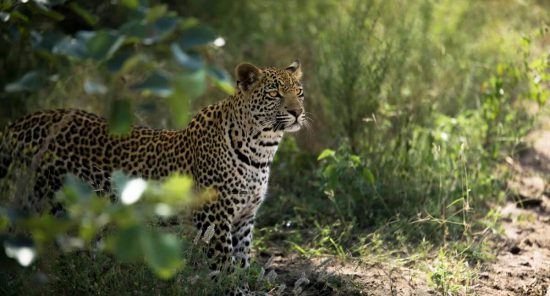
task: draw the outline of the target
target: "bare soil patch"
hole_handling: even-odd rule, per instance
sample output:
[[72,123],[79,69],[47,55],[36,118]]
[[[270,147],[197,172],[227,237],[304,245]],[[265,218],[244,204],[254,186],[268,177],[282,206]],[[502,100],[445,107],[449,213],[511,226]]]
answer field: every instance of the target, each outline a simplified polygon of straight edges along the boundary
[[499,210],[502,216],[502,225],[504,229],[504,234],[497,243],[497,255],[495,261],[484,266],[480,274],[478,285],[474,290],[480,295],[550,295],[550,120],[546,120],[542,128],[529,134],[526,139],[532,144],[520,156],[518,162],[511,159],[507,161],[513,168],[517,175],[509,181],[510,195],[510,201]]

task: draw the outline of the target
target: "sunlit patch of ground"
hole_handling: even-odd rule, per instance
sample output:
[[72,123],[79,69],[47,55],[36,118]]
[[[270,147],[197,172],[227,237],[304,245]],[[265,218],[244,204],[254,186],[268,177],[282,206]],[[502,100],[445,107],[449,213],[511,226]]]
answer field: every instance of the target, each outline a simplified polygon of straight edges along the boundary
[[[301,286],[301,295],[420,295],[425,295],[432,292],[424,279],[425,275],[418,271],[404,267],[391,266],[393,264],[363,262],[359,260],[353,259],[343,261],[335,257],[324,256],[308,259],[300,256],[284,254],[275,252],[272,262],[268,267],[277,273],[279,281],[287,286],[283,295],[293,295],[295,291],[295,284],[298,279],[305,276],[310,282],[306,285]],[[259,261],[265,261],[266,256]]]

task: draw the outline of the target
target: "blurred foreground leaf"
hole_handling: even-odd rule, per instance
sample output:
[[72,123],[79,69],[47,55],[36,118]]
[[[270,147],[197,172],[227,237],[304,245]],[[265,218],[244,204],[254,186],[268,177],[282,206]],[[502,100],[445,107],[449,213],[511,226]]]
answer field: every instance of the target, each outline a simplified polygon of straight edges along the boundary
[[178,63],[182,66],[190,70],[197,70],[203,67],[204,66],[204,62],[201,56],[197,54],[191,54],[184,52],[180,46],[176,43],[172,43],[171,46],[171,50]]
[[146,80],[140,83],[133,86],[132,85],[132,89],[137,90],[142,92],[146,95],[151,94],[157,95],[161,97],[166,97],[170,96],[173,92],[170,86],[170,81],[167,76],[159,72],[155,72],[146,79]]
[[72,2],[68,4],[69,8],[83,19],[90,25],[92,26],[96,25],[99,19],[99,18],[91,13],[76,2]]
[[55,239],[57,235],[65,233],[70,227],[70,222],[58,219],[51,215],[44,215],[42,216],[34,217],[27,219],[23,222],[24,227],[30,229],[32,236],[37,242],[41,243],[45,243],[51,241]]
[[201,95],[206,91],[206,71],[200,70],[189,73],[182,73],[174,78],[174,93],[169,97],[168,104],[171,106],[172,118],[178,127],[182,127],[186,125],[189,117],[190,102]]
[[374,186],[375,182],[375,179],[373,174],[371,170],[366,167],[363,170],[363,175],[370,184]]
[[78,202],[80,200],[85,200],[90,199],[94,192],[90,185],[83,181],[77,177],[71,174],[67,174],[64,180],[63,187],[59,193],[58,191],[57,198],[63,202],[71,204]]
[[103,30],[101,31],[79,31],[74,38],[69,36],[65,37],[54,46],[52,50],[53,53],[79,59],[87,59],[104,60],[110,57],[119,49],[123,42],[125,37],[118,34],[112,31]]
[[103,84],[99,82],[88,79],[86,79],[84,83],[84,89],[87,94],[104,94],[108,91],[107,87]]
[[214,31],[208,27],[204,26],[196,26],[183,31],[179,40],[179,45],[185,50],[189,49],[193,47],[202,46],[210,44],[214,42],[218,35]]
[[191,177],[176,174],[169,177],[166,181],[162,183],[162,191],[163,199],[168,202],[173,201],[181,201],[186,199],[190,197],[192,186],[192,181]]
[[105,31],[99,31],[94,34],[94,36],[86,43],[87,53],[86,57],[97,60],[104,60],[110,57],[119,49],[122,44],[124,40],[124,36],[121,36],[113,32]]
[[148,230],[142,238],[145,261],[154,271],[160,278],[167,279],[175,275],[179,267],[183,265],[182,251],[181,249],[182,245],[178,238],[175,235],[171,234],[155,232]]
[[131,226],[126,228],[122,228],[115,232],[115,234],[111,237],[112,241],[111,240],[112,245],[111,248],[115,255],[121,260],[125,262],[135,262],[143,256],[143,252],[141,246],[141,238],[143,230],[140,226],[136,225]]
[[86,46],[86,42],[93,37],[94,33],[82,31],[77,33],[76,37],[67,36],[59,41],[52,49],[52,53],[78,59],[85,59],[87,51]]
[[109,118],[109,122],[108,126],[110,134],[121,135],[128,134],[131,132],[132,120],[132,116],[130,111],[131,107],[130,102],[125,99],[120,100],[114,100],[111,106],[111,112]]
[[318,156],[317,160],[321,160],[325,158],[334,156],[335,155],[335,151],[330,149],[326,149],[321,152],[322,153]]
[[125,262],[135,262],[141,259],[161,278],[166,279],[171,278],[183,264],[182,249],[182,243],[175,235],[154,231],[145,226],[134,225],[129,227],[120,229],[111,236],[108,246],[119,259]]
[[177,17],[161,17],[153,23],[147,23],[143,20],[135,20],[127,23],[120,27],[120,33],[131,38],[135,42],[147,45],[151,45],[165,39],[173,33],[180,19]]
[[27,73],[17,81],[10,83],[5,86],[5,91],[8,92],[34,91],[36,91],[42,87],[46,81],[46,79],[42,72],[38,71],[39,70],[35,70]]
[[214,82],[217,87],[225,92],[230,95],[232,95],[235,91],[232,78],[231,77],[228,72],[223,69],[222,69],[218,67],[212,66],[208,68],[208,73],[210,77],[212,77]]

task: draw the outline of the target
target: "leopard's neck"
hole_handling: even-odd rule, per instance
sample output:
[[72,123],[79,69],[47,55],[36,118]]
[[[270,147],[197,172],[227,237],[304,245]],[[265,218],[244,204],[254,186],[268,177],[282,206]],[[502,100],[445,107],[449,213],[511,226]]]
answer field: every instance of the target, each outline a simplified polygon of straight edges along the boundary
[[250,110],[245,109],[238,101],[231,98],[225,102],[226,116],[223,123],[225,136],[228,147],[238,158],[242,162],[253,168],[259,169],[268,167],[272,162],[279,145],[283,137],[283,131],[274,131],[272,127],[257,127],[254,123],[250,115]]

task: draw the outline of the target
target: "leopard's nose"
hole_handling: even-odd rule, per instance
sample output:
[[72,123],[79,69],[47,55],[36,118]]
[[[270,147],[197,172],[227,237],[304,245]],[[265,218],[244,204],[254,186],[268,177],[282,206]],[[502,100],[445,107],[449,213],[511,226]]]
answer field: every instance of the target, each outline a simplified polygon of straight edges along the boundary
[[297,120],[300,115],[301,115],[302,111],[301,109],[296,109],[292,110],[287,110],[288,113],[292,115],[293,115]]

